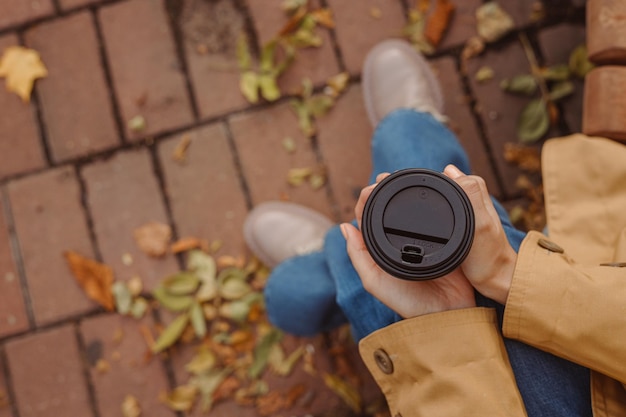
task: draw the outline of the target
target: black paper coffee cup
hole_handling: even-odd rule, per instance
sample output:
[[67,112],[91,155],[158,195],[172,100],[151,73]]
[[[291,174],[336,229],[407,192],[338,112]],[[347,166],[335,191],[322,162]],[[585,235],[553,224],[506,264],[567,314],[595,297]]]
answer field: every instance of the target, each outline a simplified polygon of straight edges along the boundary
[[365,204],[361,226],[365,244],[374,261],[386,272],[396,277],[409,280],[428,280],[448,274],[460,265],[466,257],[471,247],[474,235],[474,213],[469,199],[463,190],[452,180],[438,172],[424,169],[405,169],[394,173],[386,178],[375,188]]

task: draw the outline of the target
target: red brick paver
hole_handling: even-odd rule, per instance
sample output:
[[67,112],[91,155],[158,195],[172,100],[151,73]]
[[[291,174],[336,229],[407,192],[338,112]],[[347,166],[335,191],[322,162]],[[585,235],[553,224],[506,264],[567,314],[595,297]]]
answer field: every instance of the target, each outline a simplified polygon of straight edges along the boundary
[[0,337],[23,331],[28,329],[29,325],[21,287],[20,278],[14,258],[7,223],[4,212],[8,210],[4,205],[0,197]]
[[[359,74],[366,54],[377,43],[391,37],[399,37],[406,22],[401,1],[397,0],[364,0],[357,3],[340,0],[329,0],[328,3],[335,15],[337,39],[343,55],[344,61],[348,71],[353,74]],[[380,11],[380,17],[372,17],[372,8]]]
[[[103,32],[106,49],[111,68],[114,85],[127,137],[133,138],[157,133],[192,122],[193,117],[180,63],[176,55],[174,43],[162,0],[130,0],[102,8],[98,15]],[[145,119],[145,128],[138,131],[131,131],[127,125],[132,119],[139,116]]]
[[80,326],[84,341],[89,371],[94,388],[100,417],[120,417],[120,408],[126,396],[131,395],[136,398],[141,408],[142,415],[158,417],[172,417],[176,414],[159,402],[159,394],[169,389],[164,366],[157,357],[148,360],[146,354],[149,350],[141,334],[140,328],[143,324],[133,319],[116,315],[104,315],[83,321]]
[[81,358],[73,325],[66,325],[59,328],[21,338],[7,343],[6,348],[6,354],[13,383],[17,408],[21,417],[76,416],[81,416],[85,417],[94,416],[90,402]]
[[0,417],[14,417],[11,408],[11,400],[9,396],[8,389],[8,384],[5,377],[5,366],[3,362],[4,361],[0,361],[0,396],[3,400],[3,406],[0,407]]
[[23,0],[3,0],[0,4],[0,29],[7,27],[21,24],[29,20],[32,20],[53,14],[54,13],[53,0],[31,0],[27,1]]
[[[83,168],[82,173],[86,183],[87,201],[92,214],[97,242],[104,261],[113,268],[117,279],[126,280],[137,274],[142,279],[147,290],[151,290],[160,280],[178,269],[175,259],[171,255],[161,259],[152,258],[140,251],[133,237],[133,230],[150,222],[168,223],[166,213],[154,173],[149,152],[145,148],[140,150],[118,153],[108,160],[96,162]],[[133,262],[129,265],[125,264],[123,258],[126,254],[130,254]]]
[[[295,114],[288,104],[280,104],[270,108],[248,113],[234,117],[230,120],[230,124],[243,169],[243,173],[249,187],[253,204],[257,204],[264,201],[285,199],[312,207],[330,216],[331,211],[325,188],[312,192],[311,187],[306,183],[298,187],[290,186],[287,181],[287,174],[290,169],[299,168],[316,168],[318,163],[309,140],[300,132]],[[296,144],[296,151],[291,155],[283,148],[282,143],[285,138],[292,138]]]
[[[0,117],[0,178],[42,167],[46,165],[40,143],[33,104],[24,104],[18,96],[1,87],[0,92],[0,109],[2,109],[2,117]],[[0,55],[5,48],[19,44],[17,36],[11,34],[0,38]]]
[[7,186],[18,240],[31,299],[34,316],[37,325],[46,324],[95,309],[95,304],[88,299],[76,283],[69,270],[63,257],[63,251],[72,250],[80,253],[84,256],[92,257],[93,253],[86,221],[81,205],[80,187],[72,167],[62,167],[16,181],[12,182]]
[[212,2],[200,2],[192,0],[185,0],[181,15],[179,19],[188,66],[196,99],[201,117],[211,117],[247,107],[248,103],[244,97],[239,91],[239,72],[236,54],[237,39],[244,28],[245,18],[232,0],[224,0]]
[[[232,255],[240,254],[244,248],[241,226],[247,211],[245,199],[238,173],[235,167],[235,158],[231,151],[223,124],[216,124],[178,135],[163,142],[159,148],[159,154],[165,175],[166,192],[170,200],[174,219],[180,236],[193,236],[206,239],[210,242],[220,239],[223,243],[222,253]],[[184,162],[177,162],[173,158],[174,151],[181,141],[187,139],[191,141]]]
[[57,162],[112,147],[119,143],[104,75],[100,62],[97,40],[91,13],[83,12],[63,19],[40,25],[27,32],[26,39],[28,46],[39,51],[50,75],[37,83],[52,158]]

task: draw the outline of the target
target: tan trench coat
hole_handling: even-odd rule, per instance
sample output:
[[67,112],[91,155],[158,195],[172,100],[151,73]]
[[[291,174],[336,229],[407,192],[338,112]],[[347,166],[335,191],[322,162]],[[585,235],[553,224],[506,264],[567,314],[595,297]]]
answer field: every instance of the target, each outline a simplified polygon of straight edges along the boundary
[[393,416],[409,417],[414,416],[526,416],[525,409],[516,386],[502,339],[502,334],[592,369],[592,406],[595,417],[626,416],[626,267],[601,265],[626,261],[626,146],[606,139],[575,135],[549,141],[544,146],[542,158],[549,238],[531,231],[522,244],[505,310],[502,333],[498,328],[494,311],[482,307],[437,313],[402,321],[369,335],[360,342],[361,356],[386,396]]

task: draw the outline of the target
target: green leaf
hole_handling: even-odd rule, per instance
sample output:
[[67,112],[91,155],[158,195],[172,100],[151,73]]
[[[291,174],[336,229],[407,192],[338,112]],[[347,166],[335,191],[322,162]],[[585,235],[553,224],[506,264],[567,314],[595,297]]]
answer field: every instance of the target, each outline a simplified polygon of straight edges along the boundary
[[195,274],[188,272],[181,272],[174,275],[168,277],[163,280],[161,284],[170,294],[175,295],[187,295],[193,293],[198,287],[200,280]]
[[188,314],[182,314],[175,318],[165,330],[161,334],[157,340],[152,348],[152,352],[156,353],[160,352],[166,349],[175,343],[180,337],[189,323],[189,318]]
[[274,60],[277,43],[276,39],[270,41],[264,45],[261,52],[260,67],[260,73],[271,73],[274,69]]
[[189,385],[183,385],[177,387],[171,392],[164,396],[162,400],[171,410],[178,411],[183,411],[190,412],[195,402],[198,390],[197,387]]
[[505,79],[501,81],[500,86],[501,89],[507,92],[524,95],[531,96],[535,93],[537,89],[537,85],[535,80],[533,76],[529,74],[522,74],[509,79]]
[[324,373],[323,378],[326,385],[328,387],[336,393],[339,397],[343,399],[346,404],[357,414],[361,414],[362,402],[361,397],[357,389],[337,376],[326,373]]
[[236,54],[239,67],[241,72],[247,71],[251,69],[252,60],[249,48],[248,39],[245,33],[243,31],[238,38],[237,43],[236,50]]
[[315,133],[315,129],[312,122],[312,117],[309,112],[308,108],[302,101],[296,100],[292,100],[290,104],[296,113],[298,120],[299,126],[302,132],[308,137],[312,137]]
[[254,352],[254,360],[248,371],[249,378],[256,379],[261,375],[267,364],[269,359],[269,355],[272,347],[282,339],[283,333],[279,330],[273,327],[261,340],[255,347]]
[[569,68],[572,73],[573,74],[580,78],[584,78],[588,72],[592,70],[595,66],[589,61],[588,56],[587,49],[585,44],[581,44],[572,51],[569,58]]
[[510,15],[501,8],[498,3],[494,1],[490,1],[479,7],[475,12],[477,24],[477,31],[480,37],[489,42],[494,42],[506,35],[509,31],[513,30],[515,25],[513,20]]
[[293,13],[303,6],[307,6],[308,0],[283,0],[281,6],[281,7],[285,12],[289,13]]
[[252,71],[247,71],[242,73],[240,79],[240,90],[246,99],[251,103],[257,103],[259,99],[258,88],[259,90],[259,82],[258,77],[256,73]]
[[189,296],[179,296],[170,294],[164,287],[158,287],[153,290],[153,296],[161,305],[169,310],[174,311],[181,311],[186,310],[190,307],[193,302],[193,297]]
[[281,142],[283,149],[287,152],[291,154],[295,152],[296,150],[296,144],[293,138],[289,137],[287,137]]
[[552,101],[557,101],[565,97],[570,95],[574,92],[575,88],[573,83],[569,81],[563,81],[552,86],[549,96]]
[[261,303],[263,300],[263,295],[257,292],[253,292],[238,300],[222,303],[219,308],[219,316],[236,321],[240,323],[244,322],[246,320],[252,306],[257,303]]
[[197,354],[193,358],[185,367],[187,371],[195,375],[198,375],[206,373],[212,369],[215,365],[217,361],[214,353],[205,346],[201,346]]
[[315,117],[320,117],[326,114],[333,106],[335,102],[333,98],[329,96],[323,95],[318,95],[306,100],[306,105],[308,109],[309,113]]
[[269,353],[268,362],[272,371],[280,376],[288,376],[292,371],[295,365],[305,352],[304,346],[300,346],[295,350],[285,359],[285,354],[279,343],[273,345]]
[[139,298],[135,299],[130,310],[130,314],[136,319],[140,319],[144,316],[146,311],[147,311],[149,305],[147,300],[146,299],[142,297],[137,297]]
[[211,256],[199,250],[194,250],[189,252],[187,262],[187,268],[195,273],[200,280],[200,287],[196,295],[197,299],[202,302],[211,300],[217,296],[217,277],[216,279],[217,267],[215,261]]
[[518,120],[517,131],[517,135],[522,143],[531,143],[535,142],[545,135],[549,128],[549,116],[547,108],[542,99],[537,99],[531,101],[523,110]]
[[189,310],[189,314],[191,323],[195,333],[198,338],[202,339],[206,335],[207,331],[206,322],[203,311],[201,306],[199,302],[194,302],[191,306]]
[[482,83],[483,83],[490,80],[494,78],[495,73],[493,69],[490,67],[486,66],[482,66],[481,68],[477,70],[474,77],[477,82]]
[[267,100],[271,102],[276,100],[281,97],[281,93],[277,83],[276,77],[271,74],[260,74],[258,78],[258,84],[261,91],[261,96]]
[[213,395],[214,393],[224,380],[233,371],[229,368],[223,369],[214,369],[205,374],[194,376],[189,380],[189,384],[197,388],[201,396],[200,406],[203,413],[207,413],[211,409],[213,402]]
[[111,291],[113,295],[115,302],[116,309],[118,313],[124,315],[128,314],[131,309],[132,303],[132,296],[127,286],[124,282],[120,281],[116,281],[111,287]]
[[233,279],[231,279],[221,284],[219,291],[221,297],[227,300],[235,300],[240,299],[252,291],[252,287],[245,281]]
[[564,81],[569,79],[571,75],[569,65],[561,64],[550,67],[542,69],[540,72],[541,77],[548,81]]

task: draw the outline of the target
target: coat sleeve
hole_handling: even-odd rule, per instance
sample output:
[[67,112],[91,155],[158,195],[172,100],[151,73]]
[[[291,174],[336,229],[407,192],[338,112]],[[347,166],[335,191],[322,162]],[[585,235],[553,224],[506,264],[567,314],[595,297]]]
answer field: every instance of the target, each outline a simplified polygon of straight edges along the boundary
[[521,246],[504,314],[503,332],[506,337],[513,338],[587,367],[622,382],[626,382],[626,310],[626,268],[622,267],[578,264],[568,256],[546,243],[546,237],[536,232],[530,232]]
[[361,340],[359,347],[362,358],[385,395],[392,415],[405,417],[420,416],[438,417],[461,416],[484,416],[505,415],[511,417],[521,417],[526,415],[523,403],[516,385],[496,319],[495,311],[487,308],[471,308],[426,315],[401,321],[378,331]]

